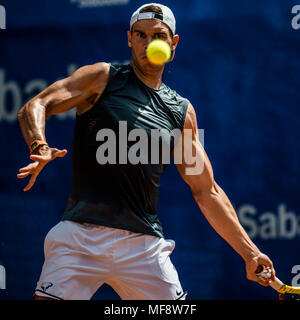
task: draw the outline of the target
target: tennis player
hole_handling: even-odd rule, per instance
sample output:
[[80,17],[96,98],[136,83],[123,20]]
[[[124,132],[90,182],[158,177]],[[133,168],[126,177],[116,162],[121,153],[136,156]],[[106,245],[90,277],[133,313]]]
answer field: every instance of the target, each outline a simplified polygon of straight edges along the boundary
[[[24,138],[31,151],[30,159],[34,162],[19,170],[18,178],[31,177],[24,191],[29,191],[35,183],[37,177],[46,164],[58,157],[64,157],[68,152],[48,145],[45,134],[45,121],[49,116],[64,112],[76,106],[77,111],[72,151],[72,185],[66,208],[61,221],[50,230],[45,239],[44,247],[45,259],[41,274],[35,290],[35,299],[89,299],[105,283],[111,286],[122,299],[153,299],[160,300],[185,299],[186,294],[181,285],[177,272],[169,258],[176,243],[164,238],[162,227],[157,216],[157,206],[160,178],[166,167],[165,163],[147,164],[142,163],[134,164],[124,162],[122,150],[116,150],[119,161],[115,163],[99,164],[96,155],[100,145],[99,132],[104,129],[117,134],[121,123],[126,123],[128,132],[139,128],[150,134],[152,129],[180,130],[183,135],[188,131],[192,139],[192,148],[203,161],[203,169],[197,174],[187,174],[187,169],[192,167],[188,161],[176,164],[180,174],[191,190],[196,203],[211,225],[245,261],[247,278],[266,286],[274,279],[275,273],[271,260],[256,247],[239,222],[235,210],[224,192],[215,180],[210,162],[199,141],[196,115],[192,104],[161,81],[164,67],[151,64],[146,56],[146,48],[153,39],[162,39],[170,45],[173,59],[179,37],[176,33],[174,15],[170,9],[160,4],[143,5],[132,14],[128,36],[128,45],[133,51],[130,65],[117,65],[102,62],[80,68],[69,77],[55,82],[24,105],[19,112],[18,117]],[[258,265],[264,265],[272,271],[272,279],[266,280],[254,276]],[[115,145],[123,138],[122,134],[117,135]],[[133,144],[128,141],[127,151]]]

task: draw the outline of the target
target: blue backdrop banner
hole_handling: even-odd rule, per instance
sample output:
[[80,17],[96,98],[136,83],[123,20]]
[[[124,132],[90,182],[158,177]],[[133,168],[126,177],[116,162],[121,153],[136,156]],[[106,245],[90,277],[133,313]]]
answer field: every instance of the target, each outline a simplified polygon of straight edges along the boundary
[[[162,1],[173,10],[177,20],[177,31],[180,37],[174,61],[166,65],[164,76],[165,83],[190,100],[196,110],[199,128],[204,130],[205,149],[212,163],[216,180],[231,200],[246,231],[261,250],[270,256],[274,263],[278,277],[288,284],[300,285],[300,209],[299,205],[300,155],[299,133],[300,117],[300,58],[300,1],[277,0],[255,0],[237,1],[233,0],[171,1]],[[19,169],[29,163],[29,153],[18,124],[17,113],[24,103],[55,81],[73,73],[79,66],[100,62],[130,62],[131,54],[126,35],[131,14],[144,2],[136,0],[31,0],[24,1],[0,1],[0,28],[0,260],[6,271],[6,289],[0,290],[0,299],[31,299],[43,262],[43,240],[49,229],[59,221],[65,208],[71,182],[71,154],[50,164],[41,173],[33,189],[26,193],[22,191],[26,182],[16,178]],[[276,295],[272,289],[262,287],[246,279],[243,259],[210,227],[196,204],[187,185],[182,180],[174,165],[170,165],[162,178],[159,202],[159,217],[163,225],[166,237],[176,240],[176,248],[171,258],[177,269],[184,289],[189,292],[188,299],[273,299]],[[47,142],[52,146],[70,151],[74,127],[75,110],[48,118],[46,125]],[[120,299],[113,290],[104,285],[92,299]]]

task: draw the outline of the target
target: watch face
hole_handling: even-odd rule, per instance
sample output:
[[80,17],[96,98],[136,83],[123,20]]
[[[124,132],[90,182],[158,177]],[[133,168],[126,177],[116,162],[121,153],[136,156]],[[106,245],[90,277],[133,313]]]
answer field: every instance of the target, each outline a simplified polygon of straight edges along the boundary
[[31,150],[32,150],[36,147],[38,143],[37,142],[33,142],[31,146]]

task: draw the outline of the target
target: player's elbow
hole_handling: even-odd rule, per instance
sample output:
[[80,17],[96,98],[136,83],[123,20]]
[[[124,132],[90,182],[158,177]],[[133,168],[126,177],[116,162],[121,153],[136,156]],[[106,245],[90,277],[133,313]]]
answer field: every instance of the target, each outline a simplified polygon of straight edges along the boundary
[[193,196],[196,202],[200,205],[205,205],[205,203],[209,200],[218,198],[218,197],[220,194],[221,190],[219,186],[217,184],[214,179],[212,179],[204,185],[202,185],[194,190],[192,190]]
[[19,122],[21,122],[23,118],[24,114],[23,115],[24,105],[18,112],[17,117]]
[[26,104],[22,106],[17,115],[19,123],[25,122],[28,117],[29,117],[37,111],[39,111],[42,107],[44,110],[44,106],[41,105],[40,101],[34,98],[26,103]]
[[20,110],[18,112],[17,116],[19,123],[23,122],[23,121],[25,117],[27,111],[28,113],[28,109],[29,107],[27,102],[26,104],[22,106]]

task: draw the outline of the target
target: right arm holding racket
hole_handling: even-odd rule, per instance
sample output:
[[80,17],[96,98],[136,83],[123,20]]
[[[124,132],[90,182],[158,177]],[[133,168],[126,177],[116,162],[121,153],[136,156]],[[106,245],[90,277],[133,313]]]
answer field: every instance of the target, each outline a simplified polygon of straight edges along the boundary
[[82,114],[92,107],[104,90],[108,81],[109,75],[109,65],[105,63],[98,63],[96,64],[82,67],[75,71],[71,76],[54,83],[26,103],[20,110],[18,114],[18,118],[24,138],[31,152],[30,158],[33,162],[19,170],[18,178],[21,179],[25,178],[29,175],[31,175],[30,179],[24,191],[30,190],[34,184],[37,177],[46,164],[58,157],[64,157],[67,153],[66,149],[60,150],[49,146],[46,141],[45,132],[45,126],[46,118],[52,115],[62,113],[76,107],[77,109],[77,114]]
[[[192,141],[191,147],[186,148],[193,148],[189,153],[186,149],[185,143],[179,145],[183,149],[181,154],[192,154],[197,156],[195,158],[200,159],[203,163],[201,172],[194,174],[187,174],[187,169],[196,166],[187,163],[193,163],[185,158],[182,164],[176,164],[178,170],[184,180],[189,186],[192,192],[194,199],[202,212],[210,224],[214,229],[245,261],[246,273],[247,278],[264,286],[270,285],[275,279],[275,272],[272,261],[266,255],[262,253],[252,241],[240,223],[236,213],[230,201],[224,192],[214,179],[213,169],[207,155],[204,150],[198,138],[198,131],[196,115],[193,106],[189,104],[183,130],[182,139],[184,141],[184,135],[191,135]],[[261,277],[257,277],[257,268],[262,265],[270,269],[271,273],[269,278]]]

